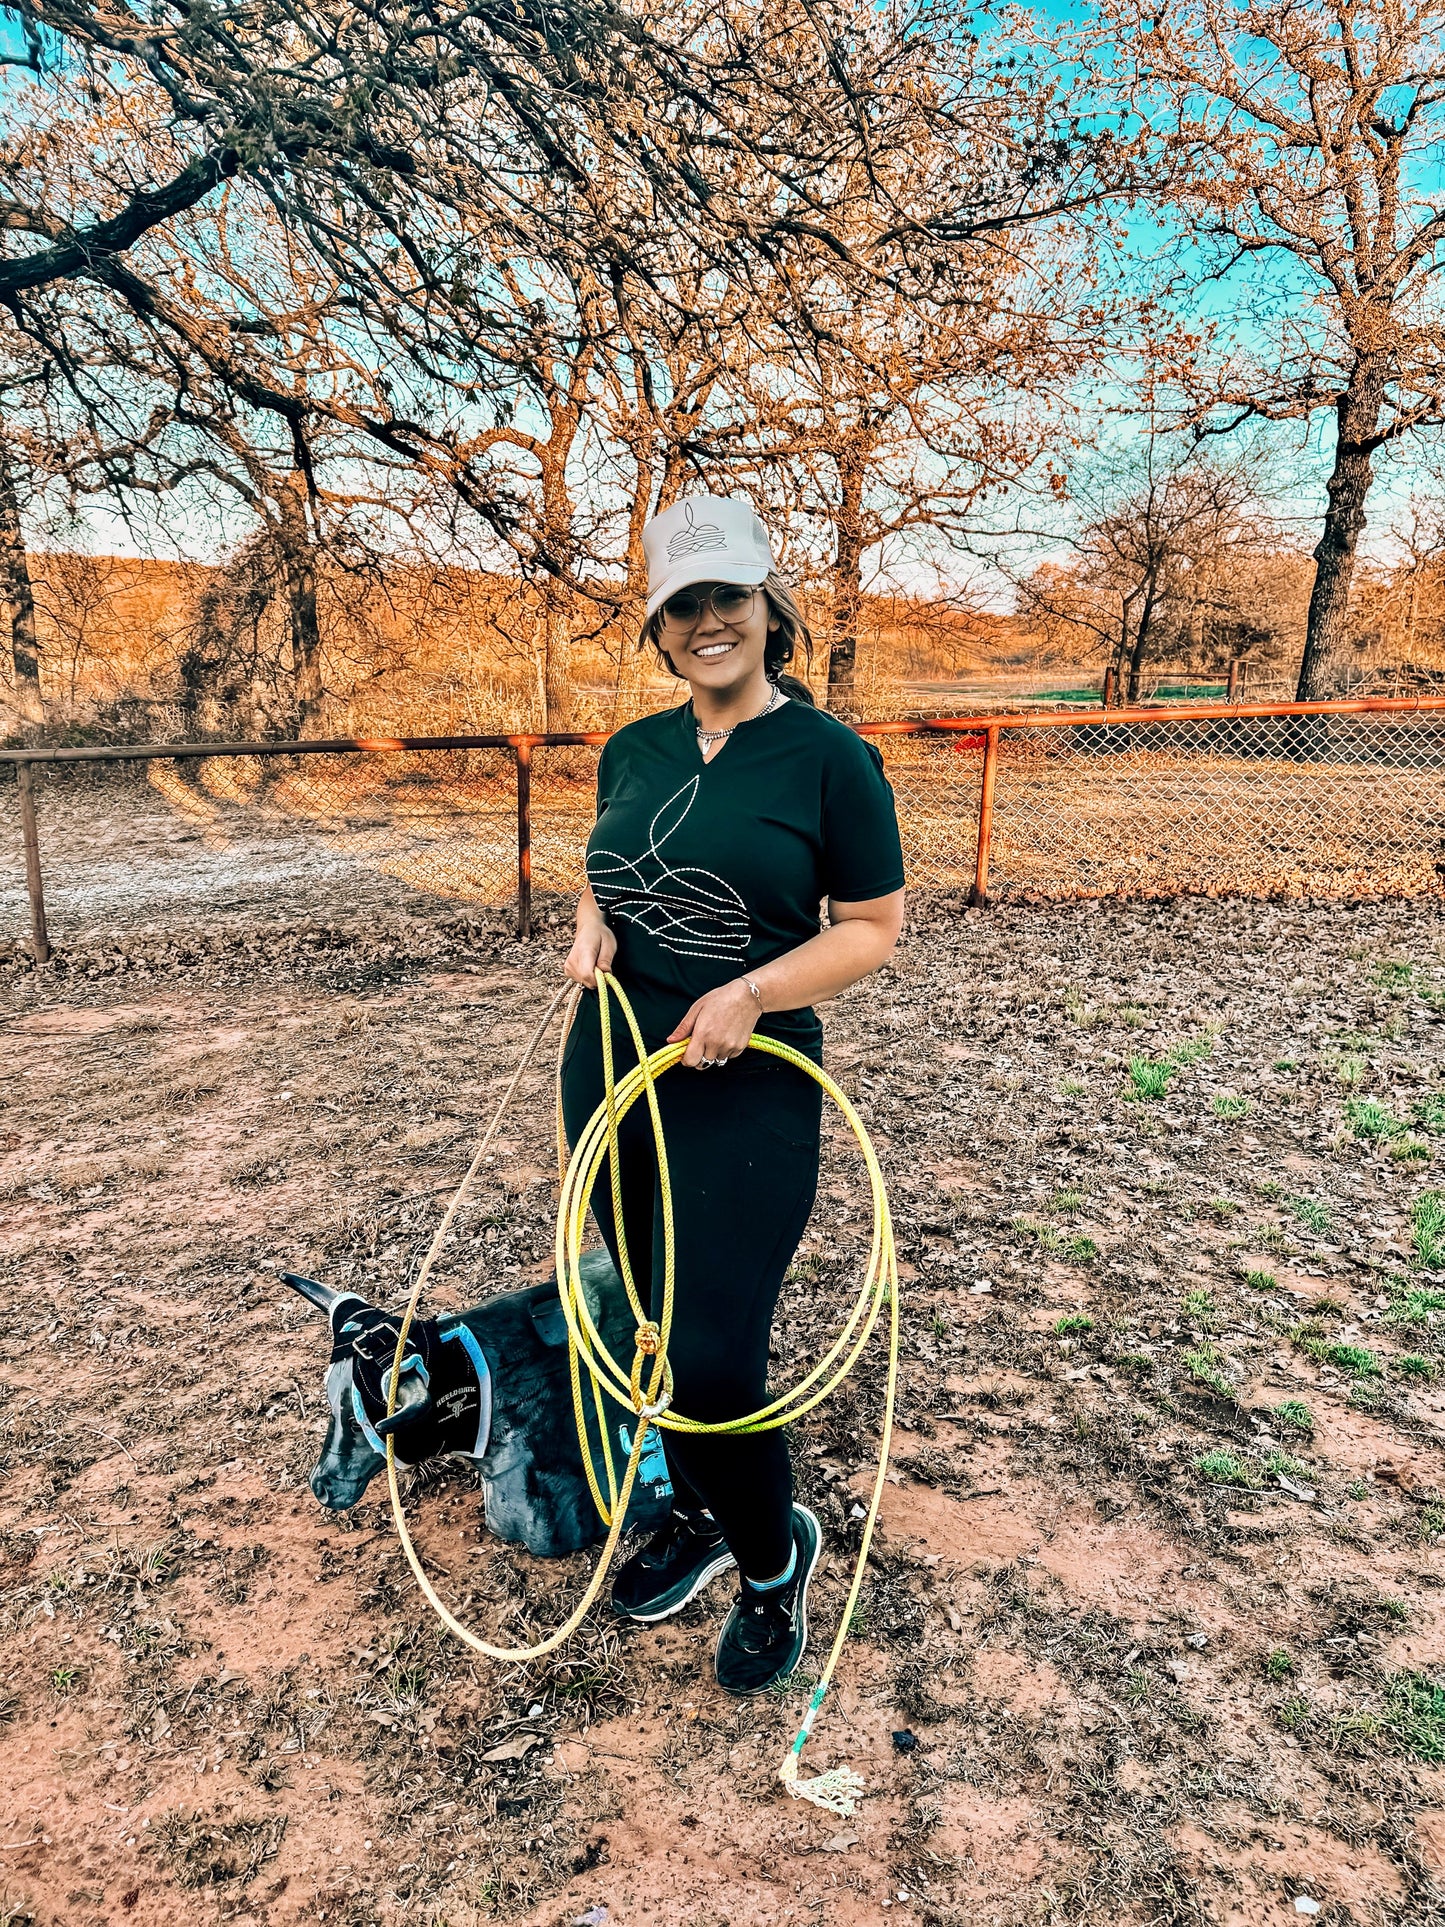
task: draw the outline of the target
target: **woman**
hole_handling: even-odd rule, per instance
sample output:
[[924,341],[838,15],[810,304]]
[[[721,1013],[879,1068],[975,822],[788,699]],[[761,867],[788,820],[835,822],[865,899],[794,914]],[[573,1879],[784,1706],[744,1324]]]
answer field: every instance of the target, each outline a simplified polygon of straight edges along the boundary
[[[746,503],[703,495],[676,503],[643,531],[650,580],[643,636],[691,691],[688,703],[627,725],[607,741],[598,768],[598,808],[567,974],[593,992],[598,968],[614,973],[630,997],[648,1049],[686,1038],[686,1056],[656,1086],[666,1140],[675,1222],[675,1289],[670,1351],[676,1409],[708,1423],[747,1415],[766,1403],[769,1336],[777,1294],[810,1215],[818,1177],[821,1089],[805,1072],[746,1046],[755,1029],[821,1061],[821,1027],[811,1007],[878,969],[893,951],[902,923],[904,875],[892,794],[873,746],[815,706],[805,684],[781,672],[809,635],[788,587],[775,572],[767,531]],[[822,1546],[817,1518],[793,1500],[788,1450],[782,1430],[735,1436],[666,1435],[676,1506],[668,1525],[617,1571],[612,1600],[619,1614],[652,1623],[680,1610],[713,1576],[737,1564],[741,1589],[716,1647],[717,1681],[732,1694],[757,1693],[794,1671],[807,1643],[806,1590]],[[662,1224],[651,1123],[641,1102],[622,1121],[619,1158],[624,1235],[638,1289],[656,1317],[662,1276]],[[582,997],[563,1060],[563,1121],[572,1144],[604,1097],[598,997]],[[604,1174],[591,1202],[609,1251],[618,1258],[610,1185]],[[611,1005],[616,1077],[636,1062],[629,1036]]]

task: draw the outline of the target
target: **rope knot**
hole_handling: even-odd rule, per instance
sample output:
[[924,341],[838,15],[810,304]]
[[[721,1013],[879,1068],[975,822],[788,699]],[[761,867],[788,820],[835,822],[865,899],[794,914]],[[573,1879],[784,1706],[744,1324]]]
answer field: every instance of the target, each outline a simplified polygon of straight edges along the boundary
[[660,1348],[660,1328],[656,1322],[648,1321],[639,1326],[635,1333],[635,1350],[645,1356],[655,1356]]

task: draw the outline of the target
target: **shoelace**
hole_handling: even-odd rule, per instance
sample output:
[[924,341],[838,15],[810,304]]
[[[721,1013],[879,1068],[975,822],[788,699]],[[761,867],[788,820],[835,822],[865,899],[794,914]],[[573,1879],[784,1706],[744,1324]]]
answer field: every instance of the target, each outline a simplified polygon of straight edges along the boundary
[[684,1538],[693,1538],[701,1546],[707,1544],[707,1535],[698,1531],[691,1521],[679,1516],[670,1520],[658,1542],[647,1549],[647,1559],[652,1565],[660,1567],[668,1562]]
[[[793,1632],[791,1588],[783,1588],[781,1597],[743,1597],[743,1608],[746,1615],[739,1642],[748,1650],[760,1652]],[[753,1638],[761,1642],[754,1645]]]

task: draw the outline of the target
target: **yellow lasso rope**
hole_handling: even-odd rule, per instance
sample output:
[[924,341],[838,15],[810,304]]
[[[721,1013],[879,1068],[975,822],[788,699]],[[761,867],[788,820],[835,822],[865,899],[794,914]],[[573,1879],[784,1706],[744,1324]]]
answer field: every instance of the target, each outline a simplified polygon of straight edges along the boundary
[[[605,1097],[584,1129],[563,1174],[556,1233],[556,1276],[568,1330],[572,1398],[583,1464],[599,1515],[610,1528],[595,1570],[580,1601],[562,1625],[539,1643],[521,1648],[494,1647],[457,1619],[436,1593],[415,1552],[402,1509],[392,1434],[385,1439],[391,1509],[402,1549],[424,1595],[447,1629],[476,1652],[511,1664],[532,1661],[557,1649],[580,1625],[602,1588],[620,1537],[650,1425],[690,1434],[740,1434],[780,1428],[820,1405],[842,1382],[867,1344],[885,1303],[889,1314],[888,1363],[879,1459],[851,1585],[834,1640],[798,1733],[778,1769],[787,1790],[846,1817],[864,1783],[846,1766],[804,1782],[798,1779],[798,1763],[848,1636],[879,1511],[890,1452],[899,1352],[899,1322],[896,1253],[882,1171],[862,1121],[839,1086],[811,1060],[785,1043],[754,1034],[748,1046],[779,1058],[813,1077],[839,1108],[859,1143],[871,1186],[873,1229],[868,1264],[857,1298],[836,1339],[812,1371],[782,1396],[744,1418],[708,1424],[671,1409],[672,1380],[667,1361],[675,1285],[674,1221],[666,1149],[654,1084],[688,1049],[683,1041],[648,1054],[630,1004],[615,977],[597,971]],[[660,1319],[650,1320],[636,1290],[622,1228],[618,1142],[620,1122],[638,1099],[646,1100],[653,1132],[663,1213],[664,1268]],[[579,1264],[586,1217],[603,1158],[609,1161],[620,1272],[637,1325],[632,1367],[625,1373],[603,1344],[586,1301]],[[437,1253],[479,1169],[518,1083],[569,988],[561,987],[533,1035],[419,1268],[401,1323],[387,1387],[387,1415],[393,1414],[409,1331]],[[626,1467],[618,1484],[605,1417],[605,1396],[637,1415],[637,1425]],[[609,996],[615,996],[633,1040],[637,1063],[618,1083],[614,1073]],[[600,1490],[587,1437],[582,1374],[585,1364],[602,1440],[608,1491]],[[559,1051],[559,1163],[566,1149],[561,1129]],[[573,986],[568,1028],[578,993]]]

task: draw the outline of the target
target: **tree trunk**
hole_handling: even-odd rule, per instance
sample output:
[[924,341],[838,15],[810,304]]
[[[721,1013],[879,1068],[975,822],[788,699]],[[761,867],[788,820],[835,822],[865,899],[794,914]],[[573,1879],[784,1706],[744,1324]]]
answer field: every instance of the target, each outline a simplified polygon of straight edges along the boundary
[[1372,445],[1382,408],[1386,370],[1382,359],[1361,357],[1356,363],[1347,386],[1337,403],[1337,444],[1333,470],[1327,487],[1328,501],[1321,538],[1313,553],[1317,566],[1308,610],[1306,639],[1296,691],[1297,701],[1322,700],[1338,693],[1346,685],[1349,662],[1349,600],[1359,538],[1366,522],[1364,506],[1372,478]]
[[44,715],[39,668],[40,658],[32,584],[8,452],[0,443],[0,593],[4,600],[10,625],[15,707],[22,734],[29,736],[43,725]]
[[553,731],[569,729],[574,709],[574,694],[570,680],[573,600],[569,581],[562,575],[575,565],[573,503],[567,483],[566,466],[577,430],[576,413],[556,405],[552,411],[553,431],[542,457],[542,553],[553,566],[539,571],[541,606],[540,652],[542,659],[543,711],[541,730]]
[[315,543],[300,476],[293,474],[280,501],[280,536],[282,573],[285,584],[291,648],[294,708],[298,732],[317,714],[323,698]]
[[697,484],[696,472],[686,458],[684,449],[675,442],[668,442],[654,512],[659,515],[682,496],[689,482]]
[[863,549],[862,502],[866,466],[862,447],[846,443],[839,461],[840,500],[835,515],[835,554],[832,591],[832,631],[829,654],[827,708],[843,718],[856,719],[858,702],[856,684],[857,654],[862,597],[861,572]]
[[1128,677],[1126,699],[1128,706],[1135,706],[1140,698],[1140,688],[1142,669],[1151,635],[1155,600],[1152,590],[1146,594],[1128,663]]
[[550,576],[544,580],[542,591],[542,680],[544,711],[541,726],[543,731],[567,730],[572,709],[572,692],[570,676],[571,641],[569,599],[563,586]]
[[286,559],[286,575],[296,707],[298,726],[303,727],[314,717],[322,703],[321,653],[314,551],[309,546],[297,552],[289,553]]
[[[1120,619],[1119,636],[1114,648],[1112,667],[1113,689],[1116,694],[1122,686],[1130,650],[1130,603],[1128,598],[1120,591]],[[1106,697],[1105,706],[1109,706]]]
[[633,446],[635,473],[633,502],[629,514],[626,559],[627,594],[618,623],[617,665],[614,680],[610,726],[615,729],[625,720],[639,684],[652,665],[644,659],[637,645],[647,593],[647,567],[641,534],[651,514],[655,480],[656,441],[639,439]]

